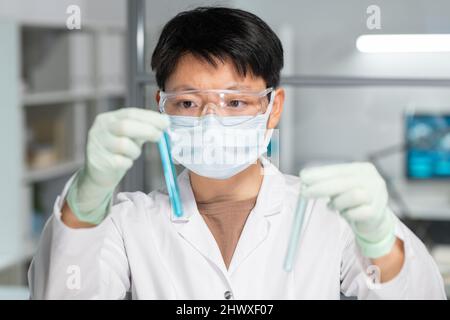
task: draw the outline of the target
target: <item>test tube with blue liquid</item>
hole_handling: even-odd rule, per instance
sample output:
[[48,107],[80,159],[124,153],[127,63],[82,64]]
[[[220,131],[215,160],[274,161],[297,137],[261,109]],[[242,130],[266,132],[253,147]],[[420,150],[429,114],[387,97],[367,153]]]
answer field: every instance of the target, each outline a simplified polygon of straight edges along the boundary
[[297,251],[299,245],[299,241],[300,237],[307,205],[307,199],[300,196],[298,200],[297,206],[292,226],[287,252],[285,257],[284,266],[284,270],[287,272],[291,272],[293,267]]
[[158,143],[158,146],[161,158],[164,176],[171,204],[172,210],[175,216],[179,217],[183,216],[183,211],[180,196],[175,167],[172,158],[170,151],[170,142],[168,134],[164,131]]

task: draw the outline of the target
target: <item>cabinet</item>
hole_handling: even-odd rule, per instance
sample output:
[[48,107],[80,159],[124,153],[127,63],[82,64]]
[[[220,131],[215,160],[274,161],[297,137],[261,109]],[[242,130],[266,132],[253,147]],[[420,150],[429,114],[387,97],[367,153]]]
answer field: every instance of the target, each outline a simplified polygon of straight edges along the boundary
[[0,18],[0,36],[2,43],[0,53],[0,86],[2,94],[2,107],[0,111],[0,136],[2,151],[0,191],[3,208],[0,213],[0,284],[26,284],[25,271],[33,253],[45,222],[52,212],[54,202],[68,178],[82,166],[87,132],[98,113],[119,108],[125,106],[125,30],[121,26],[112,28],[93,24],[79,30],[67,30],[64,24],[49,24]]

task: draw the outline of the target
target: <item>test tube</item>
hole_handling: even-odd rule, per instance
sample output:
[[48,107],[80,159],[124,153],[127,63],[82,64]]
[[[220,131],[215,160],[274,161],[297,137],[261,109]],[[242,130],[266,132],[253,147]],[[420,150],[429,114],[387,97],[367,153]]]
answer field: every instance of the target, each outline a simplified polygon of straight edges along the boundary
[[169,138],[165,131],[158,143],[162,164],[165,180],[171,204],[172,210],[175,216],[179,217],[183,216],[183,212],[181,202],[179,190],[176,173],[172,158],[170,151],[170,147]]
[[299,197],[293,223],[292,226],[290,238],[288,247],[284,263],[284,270],[289,273],[292,270],[298,246],[305,213],[307,205],[307,200],[303,197]]

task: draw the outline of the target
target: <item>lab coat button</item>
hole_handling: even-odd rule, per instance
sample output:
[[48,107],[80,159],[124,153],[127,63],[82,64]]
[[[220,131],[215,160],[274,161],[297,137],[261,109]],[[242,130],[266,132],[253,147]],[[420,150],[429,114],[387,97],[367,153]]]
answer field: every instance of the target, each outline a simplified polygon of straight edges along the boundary
[[232,293],[229,291],[225,291],[224,295],[225,299],[229,300],[232,299]]

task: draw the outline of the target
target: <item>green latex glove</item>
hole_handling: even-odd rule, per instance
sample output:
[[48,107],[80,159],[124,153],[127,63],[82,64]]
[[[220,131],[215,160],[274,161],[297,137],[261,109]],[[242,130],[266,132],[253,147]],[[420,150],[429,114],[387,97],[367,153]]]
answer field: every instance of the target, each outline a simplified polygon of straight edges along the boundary
[[391,250],[396,238],[394,232],[395,225],[394,220],[394,215],[387,205],[388,201],[388,194],[385,182],[372,164],[368,163],[349,163],[304,169],[299,173],[303,185],[301,195],[308,198],[330,197],[329,208],[338,211],[348,222],[355,234],[357,243],[365,257],[372,258],[377,258],[388,254]]
[[67,202],[70,208],[80,221],[98,224],[104,219],[108,211],[114,190],[127,171],[132,165],[134,160],[141,154],[142,146],[146,141],[156,142],[160,139],[162,132],[169,124],[169,120],[167,116],[154,111],[135,108],[125,108],[118,110],[101,114],[97,116],[88,135],[85,166],[77,174],[68,191]]

